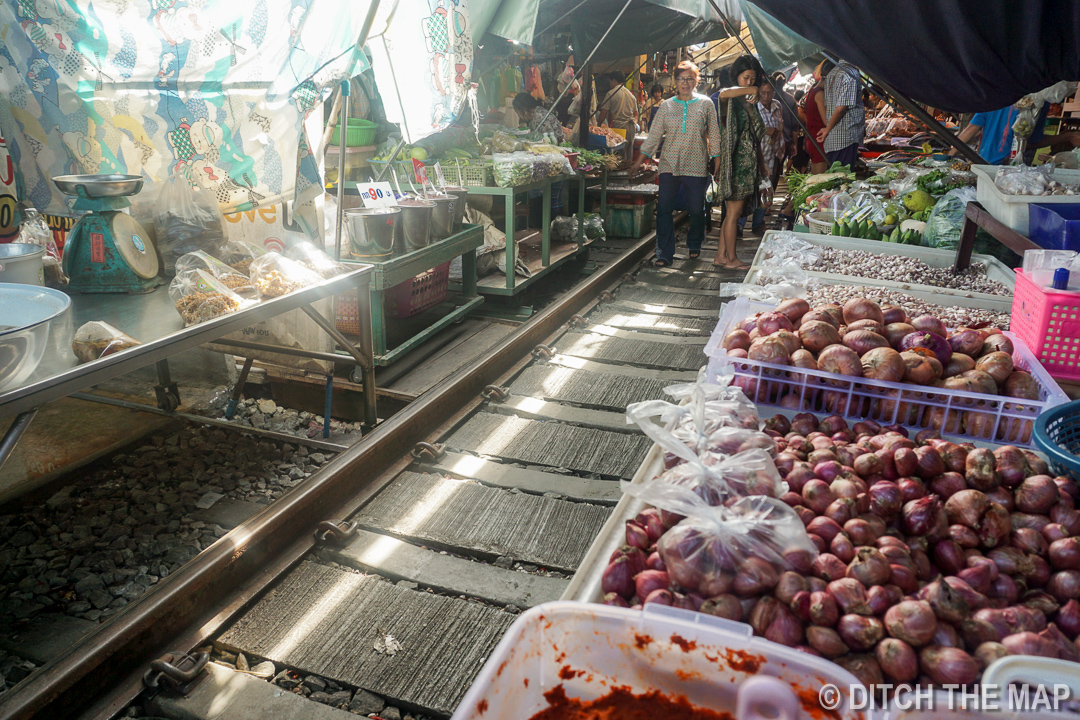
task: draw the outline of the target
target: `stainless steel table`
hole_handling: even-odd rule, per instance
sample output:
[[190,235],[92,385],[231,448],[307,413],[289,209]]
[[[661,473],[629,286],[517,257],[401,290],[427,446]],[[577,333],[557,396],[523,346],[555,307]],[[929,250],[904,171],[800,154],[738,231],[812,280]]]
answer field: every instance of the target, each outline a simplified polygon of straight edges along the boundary
[[[140,346],[79,365],[70,348],[71,332],[50,332],[50,350],[33,376],[22,386],[0,393],[0,417],[18,416],[0,442],[0,468],[23,435],[40,406],[151,364],[157,364],[159,380],[157,391],[159,407],[170,412],[180,405],[178,389],[170,380],[167,361],[169,357],[212,341],[240,348],[235,354],[242,356],[245,348],[300,355],[333,362],[352,361],[362,370],[365,404],[365,423],[373,427],[377,421],[376,395],[370,315],[369,289],[372,271],[370,264],[354,270],[278,298],[262,300],[236,312],[186,328],[168,295],[167,285],[146,294],[72,294],[69,328],[76,328],[91,320],[105,321],[140,341]],[[304,311],[350,355],[345,356],[253,343],[234,343],[221,338],[233,332],[296,309]],[[361,336],[358,347],[338,332],[333,320],[328,320],[310,306],[314,302],[355,288],[359,299]],[[244,385],[242,376],[238,389]]]

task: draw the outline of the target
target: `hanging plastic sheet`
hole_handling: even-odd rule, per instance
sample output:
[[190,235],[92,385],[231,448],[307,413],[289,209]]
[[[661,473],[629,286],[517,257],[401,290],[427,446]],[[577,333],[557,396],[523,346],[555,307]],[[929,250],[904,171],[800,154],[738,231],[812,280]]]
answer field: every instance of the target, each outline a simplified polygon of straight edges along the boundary
[[765,71],[771,73],[820,52],[819,46],[787,28],[766,12],[746,0],[739,0],[743,15],[752,37],[760,61]]
[[333,0],[258,0],[254,2],[163,0],[148,3],[122,2],[67,3],[0,0],[0,23],[7,31],[0,45],[0,128],[25,182],[27,200],[41,211],[68,215],[71,198],[59,193],[50,180],[56,175],[82,173],[128,173],[160,181],[186,168],[203,188],[213,193],[226,212],[289,201],[320,192],[319,170],[301,133],[304,116],[340,81],[364,69],[366,62],[356,47],[368,2],[355,3],[346,14]]
[[387,1],[380,7],[368,45],[377,84],[383,98],[387,121],[401,125],[407,140],[412,143],[447,127],[463,104],[471,85],[473,47],[467,0],[401,0],[397,3]]

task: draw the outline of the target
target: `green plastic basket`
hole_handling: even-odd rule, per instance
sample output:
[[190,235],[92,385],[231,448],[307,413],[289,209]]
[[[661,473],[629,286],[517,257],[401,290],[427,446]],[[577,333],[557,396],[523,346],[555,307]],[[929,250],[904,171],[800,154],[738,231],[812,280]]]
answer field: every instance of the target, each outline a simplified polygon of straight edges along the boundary
[[[346,145],[349,147],[357,147],[370,145],[374,144],[378,124],[364,119],[354,118],[349,118],[346,136]],[[340,144],[340,126],[334,128],[331,144],[336,146]]]
[[465,187],[473,187],[494,186],[493,163],[473,161],[468,163],[446,162],[440,163],[443,175],[449,184]]

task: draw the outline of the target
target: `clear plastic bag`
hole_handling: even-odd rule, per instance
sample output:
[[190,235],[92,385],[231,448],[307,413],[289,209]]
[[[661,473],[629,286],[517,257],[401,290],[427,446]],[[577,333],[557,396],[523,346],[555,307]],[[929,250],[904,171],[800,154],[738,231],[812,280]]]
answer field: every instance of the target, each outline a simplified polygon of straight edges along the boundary
[[793,233],[785,231],[771,234],[762,246],[764,259],[761,265],[767,267],[777,267],[792,263],[799,267],[812,267],[820,262],[822,251],[820,247],[799,238]]
[[159,194],[154,222],[156,241],[167,274],[174,274],[176,261],[181,255],[200,250],[215,256],[219,255],[226,242],[225,221],[217,201],[213,193],[189,182],[184,173],[174,173],[163,184]]
[[62,267],[62,254],[56,245],[54,237],[44,217],[33,208],[23,205],[20,209],[22,221],[17,242],[37,245],[44,248],[46,252],[43,258],[43,281],[46,286],[54,288],[62,288],[68,284],[68,278],[64,273]]
[[169,285],[169,296],[187,326],[193,325],[235,312],[252,302],[241,298],[226,287],[210,273],[200,269],[193,269],[176,275]]
[[571,242],[576,240],[578,228],[577,216],[557,216],[551,221],[550,230],[550,237],[553,242]]
[[245,275],[250,275],[250,266],[253,261],[267,252],[265,249],[244,240],[238,239],[227,243],[221,252],[220,257],[224,262],[235,270]]
[[212,275],[226,287],[242,297],[255,297],[258,292],[249,277],[218,259],[202,251],[197,251],[180,256],[176,261],[175,268],[177,275],[193,270],[200,269]]
[[880,200],[872,193],[868,191],[854,193],[851,197],[852,201],[845,211],[838,216],[843,219],[860,221],[867,220],[877,224],[883,223],[887,214]]
[[291,259],[325,279],[331,278],[349,271],[348,267],[333,260],[328,254],[311,243],[306,241],[293,244],[286,250],[285,257]]
[[976,200],[976,189],[968,187],[953,190],[945,194],[934,206],[923,230],[923,244],[933,248],[954,250],[958,248],[966,211],[967,203]]
[[593,240],[602,239],[606,238],[606,233],[602,217],[597,213],[586,213],[584,222],[585,234],[586,237]]
[[141,345],[140,342],[107,323],[100,321],[90,321],[78,328],[73,337],[72,348],[75,355],[81,363],[90,362],[115,353]]
[[638,485],[623,482],[623,491],[665,512],[683,516],[683,520],[663,534],[656,545],[671,578],[685,590],[708,598],[727,593],[743,597],[752,597],[767,593],[775,585],[783,571],[790,570],[804,574],[809,572],[818,552],[795,511],[779,500],[761,496],[746,497],[726,506],[712,507],[689,488],[669,483],[650,483]]
[[497,185],[504,187],[514,187],[541,181],[547,178],[565,174],[572,174],[572,167],[564,155],[552,153],[535,155],[528,152],[514,152],[512,153],[494,153],[493,158],[494,166],[493,171]]
[[294,261],[286,258],[275,252],[269,252],[252,262],[250,276],[261,295],[268,298],[278,297],[321,282],[323,278],[314,272]]
[[523,150],[524,146],[520,139],[504,131],[501,130],[494,133],[490,139],[492,148],[495,152],[506,153],[513,153]]

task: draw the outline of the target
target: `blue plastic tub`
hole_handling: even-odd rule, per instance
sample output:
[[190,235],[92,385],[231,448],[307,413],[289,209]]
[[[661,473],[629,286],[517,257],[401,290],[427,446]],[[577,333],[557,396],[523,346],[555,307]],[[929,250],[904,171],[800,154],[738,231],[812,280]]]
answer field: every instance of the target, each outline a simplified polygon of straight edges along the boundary
[[1080,251],[1080,203],[1071,204],[1033,204],[1029,206],[1029,239],[1045,249]]
[[1048,457],[1052,471],[1056,474],[1068,476],[1080,482],[1080,399],[1053,408],[1041,414],[1036,420],[1033,438],[1035,446]]

